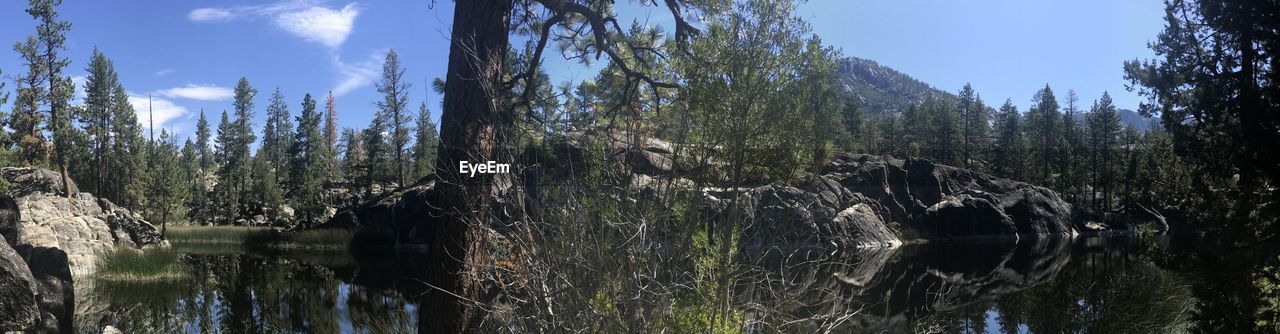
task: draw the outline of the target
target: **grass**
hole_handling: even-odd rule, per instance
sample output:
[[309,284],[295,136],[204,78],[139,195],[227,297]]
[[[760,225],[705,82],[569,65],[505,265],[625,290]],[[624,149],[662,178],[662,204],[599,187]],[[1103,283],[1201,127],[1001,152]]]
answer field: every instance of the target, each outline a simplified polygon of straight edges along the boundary
[[109,281],[172,281],[184,278],[186,273],[180,261],[182,255],[177,251],[170,248],[152,248],[147,250],[123,249],[113,251],[100,258],[96,269],[98,279]]
[[347,230],[335,229],[325,229],[285,232],[265,227],[204,226],[169,227],[166,237],[174,245],[179,247],[217,245],[229,245],[249,247],[262,247],[270,249],[290,250],[301,249],[336,250],[347,249],[351,243],[353,233]]

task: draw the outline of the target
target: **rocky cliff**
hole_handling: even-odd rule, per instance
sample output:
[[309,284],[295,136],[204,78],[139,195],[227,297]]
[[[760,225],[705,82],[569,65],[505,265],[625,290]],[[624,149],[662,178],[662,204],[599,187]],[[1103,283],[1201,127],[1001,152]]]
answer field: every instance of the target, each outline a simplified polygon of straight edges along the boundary
[[[65,331],[70,329],[75,301],[73,283],[76,277],[93,274],[98,257],[118,247],[140,248],[168,246],[154,226],[130,211],[87,193],[78,193],[74,184],[70,186],[74,194],[68,198],[60,175],[52,171],[36,168],[0,167],[0,174],[9,185],[8,194],[0,194],[0,233],[6,241],[0,248],[0,331],[38,330],[51,331]],[[38,311],[38,319],[29,315]]]

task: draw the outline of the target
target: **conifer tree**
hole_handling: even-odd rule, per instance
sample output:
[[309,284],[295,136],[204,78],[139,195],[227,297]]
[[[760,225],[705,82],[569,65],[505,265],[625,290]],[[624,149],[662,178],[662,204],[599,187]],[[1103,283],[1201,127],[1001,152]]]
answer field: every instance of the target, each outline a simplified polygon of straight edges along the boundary
[[404,80],[405,69],[401,65],[395,50],[391,49],[387,54],[383,66],[382,78],[377,85],[377,90],[384,97],[376,103],[385,122],[390,131],[387,139],[389,146],[389,154],[395,169],[397,184],[405,185],[405,177],[404,168],[408,163],[404,156],[405,149],[411,129],[412,118],[408,110],[407,100],[410,83]]
[[[1095,102],[1090,112],[1086,117],[1089,125],[1089,143],[1091,154],[1091,184],[1094,189],[1091,193],[1091,202],[1094,209],[1103,210],[1111,210],[1111,191],[1114,179],[1113,158],[1120,129],[1120,120],[1117,114],[1111,98],[1105,91],[1101,99]],[[1097,195],[1101,190],[1102,204],[1098,203]]]
[[1080,127],[1077,118],[1080,112],[1077,104],[1079,99],[1074,90],[1069,90],[1065,100],[1066,104],[1063,109],[1062,122],[1062,149],[1063,158],[1059,160],[1059,165],[1058,169],[1062,175],[1060,182],[1060,190],[1064,192],[1068,199],[1073,200],[1082,187],[1081,162],[1087,160],[1082,158],[1083,152],[1083,142]]
[[1006,100],[998,112],[995,131],[996,139],[993,151],[993,170],[997,176],[1014,179],[1022,179],[1026,152],[1022,133],[1021,116],[1011,100]]
[[366,196],[372,196],[375,183],[381,183],[387,181],[392,170],[392,148],[388,141],[389,127],[387,114],[382,112],[376,112],[368,127],[362,132],[363,148],[366,156],[363,160],[365,191]]
[[63,76],[63,71],[71,62],[59,53],[65,50],[66,34],[71,28],[70,22],[59,20],[59,15],[55,7],[61,4],[61,0],[31,0],[26,12],[38,21],[35,47],[37,55],[36,61],[43,62],[43,77],[46,87],[46,93],[41,100],[47,103],[50,116],[48,125],[53,140],[54,162],[61,175],[64,186],[64,193],[69,199],[72,195],[65,150],[71,145],[72,135],[69,131],[73,121],[70,112],[70,100],[74,94],[75,87],[70,76]]
[[1052,173],[1058,165],[1054,160],[1060,158],[1058,151],[1060,144],[1060,127],[1061,116],[1058,103],[1051,88],[1046,84],[1044,88],[1038,91],[1032,99],[1033,105],[1027,115],[1026,133],[1029,141],[1034,148],[1035,153],[1033,160],[1037,170],[1035,181],[1047,186],[1052,186]]
[[210,199],[206,181],[209,174],[213,171],[214,159],[213,151],[210,146],[211,134],[209,123],[203,110],[201,110],[199,116],[196,129],[193,153],[189,156],[196,170],[192,173],[193,183],[191,190],[191,208],[189,212],[189,218],[196,223],[208,223],[216,213]]
[[151,179],[148,204],[146,212],[151,220],[160,222],[163,234],[171,217],[185,216],[186,200],[189,193],[187,187],[190,183],[185,177],[184,169],[175,137],[166,130],[162,130],[160,138],[149,151],[149,164],[154,175]]
[[326,109],[324,123],[324,131],[326,147],[328,151],[326,159],[326,177],[332,179],[336,177],[335,173],[337,168],[338,153],[337,146],[339,137],[337,119],[336,102],[331,90],[326,97]]
[[84,89],[85,93],[84,103],[80,117],[80,123],[88,140],[89,164],[92,175],[80,175],[86,182],[79,182],[81,190],[97,194],[101,196],[107,196],[105,183],[110,178],[107,160],[111,157],[111,135],[112,119],[114,109],[112,105],[115,101],[112,97],[113,91],[118,82],[118,77],[111,61],[95,47],[92,52]]
[[867,150],[869,146],[864,143],[860,142],[861,136],[864,131],[863,127],[865,120],[862,110],[854,99],[850,98],[843,105],[841,109],[841,122],[850,139],[845,149],[856,152],[860,150]]
[[431,115],[426,102],[422,102],[420,105],[417,123],[417,129],[415,145],[413,147],[413,177],[415,181],[427,175],[434,173],[433,169],[437,152],[439,139],[437,135],[435,122],[431,119]]
[[20,54],[26,67],[26,72],[21,74],[15,81],[17,94],[15,98],[13,111],[10,116],[9,125],[14,131],[13,138],[16,142],[18,151],[17,159],[20,164],[27,165],[43,165],[47,160],[48,155],[46,138],[42,129],[46,118],[40,110],[40,103],[45,97],[47,92],[42,85],[46,70],[45,64],[40,58],[36,39],[32,36],[28,36],[26,40],[15,44],[13,49]]
[[218,125],[216,142],[217,150],[215,156],[216,164],[219,168],[217,172],[218,180],[214,188],[213,195],[215,209],[211,212],[216,219],[225,223],[232,223],[238,215],[238,209],[241,193],[235,184],[236,178],[230,175],[232,168],[228,167],[235,154],[235,147],[237,139],[235,135],[236,125],[230,121],[227,112],[223,111]]
[[362,175],[367,175],[363,169],[365,162],[366,153],[363,146],[363,139],[360,132],[350,128],[343,129],[341,137],[341,146],[343,154],[342,165],[343,172],[347,177],[346,181],[352,184],[352,189],[357,184]]
[[289,179],[288,165],[289,161],[289,151],[293,145],[292,141],[294,137],[291,119],[286,101],[277,86],[271,97],[266,111],[267,115],[263,130],[263,139],[261,149],[268,166],[276,170],[281,179]]
[[111,154],[109,159],[111,176],[108,180],[107,185],[109,197],[124,206],[134,209],[140,209],[145,201],[146,187],[150,174],[146,169],[148,144],[142,136],[142,128],[138,121],[133,105],[129,102],[129,95],[118,81],[112,91],[112,122],[110,131],[113,136]]
[[299,218],[305,222],[313,222],[321,219],[325,209],[320,197],[325,180],[326,161],[329,155],[326,140],[320,128],[321,116],[316,109],[316,101],[307,93],[303,100],[301,113],[298,119],[298,129],[290,155],[293,159],[290,174],[296,189],[293,200]]

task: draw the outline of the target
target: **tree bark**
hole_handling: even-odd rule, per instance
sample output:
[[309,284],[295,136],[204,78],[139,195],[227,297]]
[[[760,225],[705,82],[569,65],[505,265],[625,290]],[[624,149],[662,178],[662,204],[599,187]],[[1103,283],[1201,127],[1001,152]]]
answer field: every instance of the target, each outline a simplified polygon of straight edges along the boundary
[[492,174],[461,175],[458,169],[459,161],[494,161],[497,152],[501,109],[498,92],[502,84],[502,70],[508,44],[509,25],[512,0],[469,0],[456,2],[452,31],[441,124],[441,138],[435,170],[440,179],[432,200],[441,210],[435,221],[425,271],[426,281],[430,285],[419,310],[419,333],[460,333],[472,331],[483,315],[478,306],[483,297],[481,275],[482,266],[487,256],[485,248],[489,227],[493,218],[488,209],[495,193]]

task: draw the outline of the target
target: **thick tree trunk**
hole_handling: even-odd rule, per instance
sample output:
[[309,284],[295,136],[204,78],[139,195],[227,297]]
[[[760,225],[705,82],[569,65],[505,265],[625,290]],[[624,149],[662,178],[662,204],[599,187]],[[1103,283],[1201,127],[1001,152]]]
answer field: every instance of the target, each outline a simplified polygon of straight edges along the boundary
[[512,0],[470,0],[456,2],[441,123],[441,143],[435,169],[443,182],[438,182],[433,202],[443,211],[436,219],[425,270],[426,282],[431,285],[420,306],[419,333],[460,333],[474,331],[474,327],[483,315],[477,304],[483,301],[481,270],[487,256],[485,249],[489,224],[493,221],[489,208],[496,193],[492,174],[461,175],[458,169],[460,161],[482,162],[496,159],[501,118],[498,92],[502,83],[501,73],[508,44],[509,24]]

